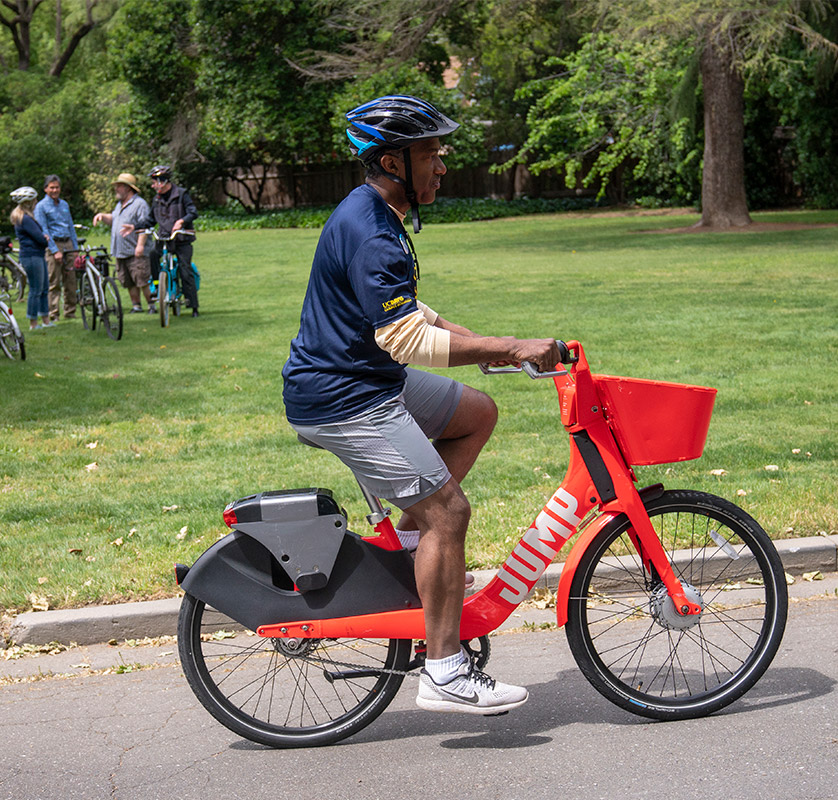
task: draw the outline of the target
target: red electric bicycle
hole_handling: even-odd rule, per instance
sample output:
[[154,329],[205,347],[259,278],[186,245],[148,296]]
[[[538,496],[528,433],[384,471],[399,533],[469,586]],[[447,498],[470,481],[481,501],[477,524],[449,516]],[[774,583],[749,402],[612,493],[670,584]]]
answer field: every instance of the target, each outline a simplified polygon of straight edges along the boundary
[[[715,389],[592,374],[580,343],[569,342],[564,360],[572,369],[543,374],[524,364],[531,377],[552,377],[558,390],[562,423],[571,437],[570,461],[566,477],[489,584],[464,601],[460,636],[480,669],[489,657],[489,635],[518,607],[568,539],[580,532],[564,564],[557,592],[557,620],[584,675],[601,694],[627,711],[654,719],[679,720],[711,714],[739,698],[754,685],[774,658],[784,631],[788,601],[783,566],[770,539],[754,519],[727,500],[698,491],[666,490],[661,484],[638,489],[632,466],[691,460],[702,454],[716,393]],[[364,728],[387,707],[405,678],[424,664],[424,622],[410,555],[402,549],[387,511],[364,487],[376,536],[362,537],[348,530],[346,516],[326,489],[260,493],[230,504],[223,515],[233,532],[206,550],[190,569],[178,564],[177,579],[184,591],[178,635],[181,663],[193,692],[216,719],[240,736],[274,747],[314,746],[336,742]]]

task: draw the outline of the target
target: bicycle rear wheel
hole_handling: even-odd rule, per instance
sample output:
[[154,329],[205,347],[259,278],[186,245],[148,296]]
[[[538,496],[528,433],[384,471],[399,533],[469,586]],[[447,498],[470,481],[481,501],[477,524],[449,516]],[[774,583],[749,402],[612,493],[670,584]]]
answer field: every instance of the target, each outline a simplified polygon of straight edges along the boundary
[[161,271],[159,275],[158,288],[158,307],[161,325],[163,328],[168,327],[169,321],[169,303],[168,276],[165,271]]
[[591,684],[608,699],[627,710],[645,717],[664,720],[693,718],[713,713],[744,695],[764,673],[776,653],[784,632],[788,601],[784,571],[775,547],[760,526],[746,512],[722,498],[695,491],[668,491],[645,506],[689,599],[704,606],[700,615],[680,617],[663,584],[646,571],[629,536],[634,532],[626,516],[619,516],[601,531],[580,560],[571,585],[566,636],[575,660]]
[[78,304],[81,309],[83,327],[87,330],[95,330],[98,306],[88,274],[86,272],[82,274],[78,292]]
[[411,640],[325,639],[266,639],[241,631],[241,626],[188,594],[184,596],[179,617],[178,640],[181,665],[195,696],[217,721],[238,735],[276,749],[330,744],[352,735],[373,721],[395,697],[404,677],[387,670],[405,671],[411,652]]
[[109,337],[115,340],[121,339],[123,331],[123,310],[120,296],[117,284],[113,278],[109,277],[103,280],[103,292],[105,304],[101,315],[103,324]]

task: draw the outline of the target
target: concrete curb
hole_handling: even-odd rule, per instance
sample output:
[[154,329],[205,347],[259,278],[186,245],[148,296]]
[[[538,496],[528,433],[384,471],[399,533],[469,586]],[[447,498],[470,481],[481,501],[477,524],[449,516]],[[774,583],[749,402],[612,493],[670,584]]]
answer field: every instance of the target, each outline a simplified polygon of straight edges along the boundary
[[[10,638],[16,644],[43,645],[51,642],[84,645],[176,634],[180,597],[162,600],[41,612],[30,612],[18,615],[12,624]],[[831,535],[775,541],[786,571],[794,575],[817,571],[828,573],[838,572],[838,536]],[[550,565],[535,588],[556,588],[562,568],[562,563]],[[496,573],[495,569],[475,572],[475,590],[484,587]]]

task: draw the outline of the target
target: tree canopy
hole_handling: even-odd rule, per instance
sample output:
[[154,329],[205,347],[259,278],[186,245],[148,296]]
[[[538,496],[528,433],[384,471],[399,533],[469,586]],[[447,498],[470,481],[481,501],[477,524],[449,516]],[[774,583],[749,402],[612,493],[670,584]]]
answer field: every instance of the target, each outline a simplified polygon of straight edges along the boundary
[[613,201],[648,205],[701,203],[706,225],[746,224],[749,209],[791,202],[838,205],[834,176],[838,158],[837,0],[470,0],[201,0],[0,0],[0,174],[8,191],[24,182],[37,186],[45,174],[58,171],[65,180],[65,194],[77,212],[95,210],[112,201],[108,176],[126,169],[143,175],[152,164],[166,161],[204,202],[219,198],[212,188],[240,182],[245,205],[256,210],[265,202],[264,185],[251,178],[296,165],[331,165],[349,160],[343,132],[345,110],[375,95],[404,92],[424,96],[464,124],[450,140],[449,169],[492,163],[495,168],[559,173],[569,188],[595,191]]

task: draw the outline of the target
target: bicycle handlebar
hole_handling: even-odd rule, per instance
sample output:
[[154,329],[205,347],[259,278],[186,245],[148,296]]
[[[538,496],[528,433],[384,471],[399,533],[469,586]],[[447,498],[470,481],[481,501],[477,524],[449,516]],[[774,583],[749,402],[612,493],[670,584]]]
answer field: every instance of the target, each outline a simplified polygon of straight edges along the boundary
[[160,236],[156,230],[152,229],[146,229],[146,233],[150,232],[153,238],[157,241],[170,241],[179,235],[195,235],[195,231],[193,230],[180,229],[171,233],[169,237]]
[[[560,376],[566,374],[566,370],[540,371],[536,365],[530,362],[522,362],[520,367],[501,367],[495,368],[490,366],[486,363],[479,363],[478,366],[483,373],[489,375],[525,372],[532,379],[539,379]],[[559,362],[563,364],[569,364],[574,363],[577,359],[572,353],[567,344],[563,340],[555,340],[559,350]]]

